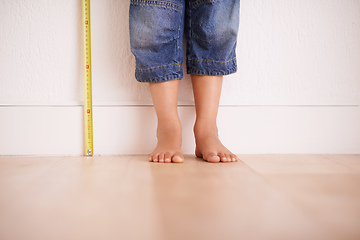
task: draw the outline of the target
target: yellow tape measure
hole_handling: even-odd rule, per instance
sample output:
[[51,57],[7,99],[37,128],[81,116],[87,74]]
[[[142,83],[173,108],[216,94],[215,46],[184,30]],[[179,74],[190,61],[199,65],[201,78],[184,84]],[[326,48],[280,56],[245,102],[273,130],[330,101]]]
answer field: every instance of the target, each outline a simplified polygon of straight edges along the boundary
[[93,149],[93,132],[92,109],[92,91],[91,68],[91,42],[90,19],[90,0],[82,0],[83,18],[83,49],[84,55],[83,59],[84,63],[84,114],[85,136],[85,156],[91,156],[94,154]]

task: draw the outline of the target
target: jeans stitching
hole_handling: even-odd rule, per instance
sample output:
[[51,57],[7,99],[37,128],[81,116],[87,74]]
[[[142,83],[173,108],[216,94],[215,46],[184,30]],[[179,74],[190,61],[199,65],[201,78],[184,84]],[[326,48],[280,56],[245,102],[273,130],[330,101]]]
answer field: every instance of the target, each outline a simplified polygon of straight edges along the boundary
[[183,78],[182,74],[176,73],[172,73],[159,77],[149,77],[151,78],[145,77],[146,78],[142,77],[137,79],[138,82],[163,82],[172,80],[177,79],[182,80],[180,79],[184,79]]
[[163,6],[172,8],[176,10],[182,11],[182,6],[177,4],[172,3],[163,1],[157,1],[141,0],[131,0],[130,3],[133,4],[145,4],[150,5]]
[[[180,37],[181,24],[180,25],[179,23],[178,32],[177,44],[176,53],[177,59],[180,59],[180,52],[183,52],[181,51],[180,51],[180,47],[182,47],[179,43],[180,39],[181,35]],[[180,69],[180,63],[178,65],[179,67],[179,71]],[[183,16],[181,16],[181,18],[182,20]],[[180,21],[180,23],[181,23],[181,19]]]
[[192,61],[207,62],[213,62],[222,63],[226,63],[230,62],[237,59],[235,58],[237,57],[233,58],[227,61],[223,61],[211,60],[206,60],[192,59],[187,59],[188,61]]
[[139,68],[137,65],[136,68],[141,71],[150,70],[152,69],[164,67],[175,66],[182,65],[180,64],[171,64],[167,65],[163,65],[154,67],[147,68],[145,69]]

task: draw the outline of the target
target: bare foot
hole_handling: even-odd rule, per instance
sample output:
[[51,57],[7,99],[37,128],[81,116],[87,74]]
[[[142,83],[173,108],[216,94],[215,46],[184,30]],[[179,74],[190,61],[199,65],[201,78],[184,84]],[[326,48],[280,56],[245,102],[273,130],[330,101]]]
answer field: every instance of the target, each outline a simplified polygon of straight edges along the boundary
[[149,159],[150,162],[171,163],[171,162],[178,163],[183,163],[184,159],[181,149],[182,138],[181,133],[182,134],[180,121],[175,121],[175,122],[164,124],[159,124],[157,131],[157,135],[158,141],[157,145],[153,152],[150,154]]
[[222,162],[235,162],[238,160],[237,156],[228,150],[221,142],[218,137],[218,132],[216,127],[212,127],[198,126],[195,123],[194,130],[196,143],[196,147],[195,154],[196,156],[205,160],[209,162],[215,163]]

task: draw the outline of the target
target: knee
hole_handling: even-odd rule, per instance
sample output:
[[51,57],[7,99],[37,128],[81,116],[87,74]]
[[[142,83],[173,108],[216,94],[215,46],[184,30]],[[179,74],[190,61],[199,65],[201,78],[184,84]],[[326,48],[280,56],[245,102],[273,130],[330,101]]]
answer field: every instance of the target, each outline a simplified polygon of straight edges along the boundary
[[238,32],[239,24],[239,6],[240,2],[236,0],[224,2],[225,1],[214,1],[206,3],[202,5],[195,10],[198,12],[198,19],[195,20],[198,24],[191,26],[193,27],[192,34],[197,40],[201,42],[205,45],[217,46],[221,46],[225,44],[234,43],[236,42]]
[[170,42],[179,37],[180,32],[179,25],[181,15],[181,11],[172,7],[161,5],[132,4],[130,6],[129,19],[130,39],[131,49],[137,49],[154,48],[159,47],[163,44]]

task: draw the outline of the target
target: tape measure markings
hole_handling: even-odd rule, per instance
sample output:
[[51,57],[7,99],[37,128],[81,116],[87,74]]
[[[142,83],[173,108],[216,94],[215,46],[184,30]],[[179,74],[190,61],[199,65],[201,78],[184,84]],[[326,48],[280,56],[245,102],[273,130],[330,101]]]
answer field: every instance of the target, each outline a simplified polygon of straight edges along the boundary
[[84,59],[83,58],[84,64],[84,112],[85,148],[85,156],[91,156],[94,154],[93,147],[93,132],[92,109],[92,90],[91,67],[91,41],[90,18],[90,0],[82,0],[83,6],[83,27]]

